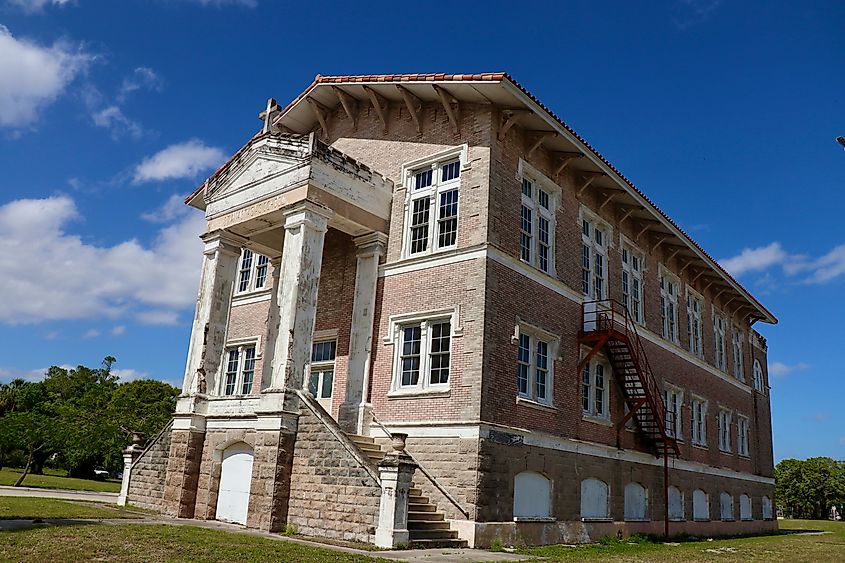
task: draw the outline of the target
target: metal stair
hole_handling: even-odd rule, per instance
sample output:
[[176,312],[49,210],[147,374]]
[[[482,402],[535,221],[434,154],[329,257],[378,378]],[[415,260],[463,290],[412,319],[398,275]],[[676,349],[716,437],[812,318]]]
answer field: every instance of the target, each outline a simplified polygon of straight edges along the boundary
[[[456,548],[467,547],[467,541],[459,539],[457,531],[451,530],[449,522],[445,521],[445,516],[429,498],[423,495],[422,490],[412,481],[409,493],[408,520],[408,529],[410,536],[410,546],[422,548],[435,547]],[[351,441],[376,465],[382,460],[386,452],[377,444],[373,438],[354,434],[347,434]]]
[[604,350],[612,367],[614,377],[621,387],[628,412],[618,425],[617,430],[621,429],[630,419],[634,420],[643,435],[654,448],[655,454],[664,457],[681,455],[676,439],[667,431],[666,425],[674,426],[673,413],[666,411],[662,392],[657,384],[634,322],[626,307],[616,300],[587,301],[582,306],[582,324],[578,339],[584,344],[591,346],[591,350],[579,364],[578,369],[579,376],[585,365],[598,353]]

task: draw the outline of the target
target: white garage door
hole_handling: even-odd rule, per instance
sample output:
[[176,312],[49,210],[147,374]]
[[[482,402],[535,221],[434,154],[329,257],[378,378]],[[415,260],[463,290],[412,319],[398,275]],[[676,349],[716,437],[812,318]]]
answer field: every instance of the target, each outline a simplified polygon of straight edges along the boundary
[[252,475],[253,451],[248,445],[242,443],[231,446],[224,451],[221,472],[217,506],[216,519],[235,523],[246,524],[247,512],[248,508]]

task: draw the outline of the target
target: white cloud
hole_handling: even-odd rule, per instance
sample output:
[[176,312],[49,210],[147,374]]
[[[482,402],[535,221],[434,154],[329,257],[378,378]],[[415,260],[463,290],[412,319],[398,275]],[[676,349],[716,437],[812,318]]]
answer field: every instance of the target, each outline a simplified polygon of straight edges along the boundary
[[85,70],[94,57],[80,49],[60,40],[51,46],[45,46],[27,40],[15,38],[7,28],[0,24],[0,127],[19,128],[34,124],[39,119],[39,112],[58,98],[75,77]]
[[202,255],[202,244],[197,237],[205,227],[205,218],[198,212],[160,230],[151,244],[145,245],[134,239],[112,246],[99,246],[85,242],[79,236],[66,232],[68,224],[79,216],[74,201],[65,195],[48,198],[16,200],[0,207],[0,298],[0,324],[31,324],[48,320],[116,317],[147,311],[177,311],[194,306]]
[[108,129],[113,139],[117,140],[126,135],[137,139],[141,137],[144,131],[139,123],[129,118],[125,115],[120,107],[113,105],[100,110],[93,112],[91,116],[95,126]]
[[110,374],[117,376],[121,382],[126,382],[133,381],[141,379],[149,379],[150,375],[148,372],[140,371],[133,369],[128,368],[126,369],[112,369]]
[[177,312],[166,310],[150,310],[138,312],[135,316],[136,319],[143,324],[154,325],[178,325],[179,319]]
[[184,202],[184,197],[178,194],[173,194],[156,210],[142,214],[141,216],[144,220],[155,223],[164,223],[173,221],[186,215],[192,210]]
[[[823,284],[837,279],[845,275],[845,244],[837,246],[818,258],[814,258],[801,254],[792,254],[783,249],[779,242],[773,242],[766,246],[754,248],[745,248],[739,255],[729,258],[720,260],[720,264],[733,275],[740,276],[746,273],[764,271],[778,267],[788,276],[801,277],[800,282],[807,284]],[[767,286],[771,280],[765,277]]]
[[195,138],[185,142],[172,145],[145,159],[135,168],[134,182],[139,183],[180,178],[194,178],[201,172],[218,167],[226,159],[226,154],[220,148],[210,147]]
[[722,267],[735,276],[740,276],[748,272],[759,271],[767,269],[773,266],[782,264],[787,260],[789,255],[784,251],[779,242],[773,242],[767,246],[755,248],[746,248],[737,256],[719,261]]
[[[49,368],[45,367],[28,370],[23,370],[12,368],[0,368],[0,381],[4,381],[7,382],[16,379],[22,379],[26,381],[39,381],[44,379]],[[57,366],[66,370],[75,369],[76,367],[69,364],[64,364]]]
[[7,0],[7,4],[17,7],[28,13],[34,13],[42,11],[47,5],[61,6],[69,4],[72,0]]
[[132,93],[142,89],[160,91],[163,85],[163,81],[154,70],[148,67],[139,67],[134,70],[132,74],[124,79],[119,89],[117,97],[118,101],[122,103]]
[[788,364],[781,362],[774,362],[769,364],[768,371],[771,376],[778,377],[784,377],[798,371],[803,371],[808,369],[811,367],[808,363],[801,362],[794,364]]
[[89,339],[98,337],[101,334],[99,330],[95,329],[90,329],[83,334],[83,338]]
[[115,327],[111,330],[111,334],[114,336],[118,336],[122,335],[126,332],[126,328],[125,325],[119,325]]

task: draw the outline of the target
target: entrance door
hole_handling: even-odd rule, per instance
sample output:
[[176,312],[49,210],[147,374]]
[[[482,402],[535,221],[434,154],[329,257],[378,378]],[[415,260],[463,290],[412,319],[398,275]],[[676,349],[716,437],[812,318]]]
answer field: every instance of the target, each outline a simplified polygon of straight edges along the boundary
[[229,447],[224,452],[220,480],[216,515],[216,519],[246,525],[252,475],[253,451],[247,444],[240,443]]
[[333,380],[335,364],[336,348],[336,341],[331,340],[329,341],[315,342],[313,346],[308,388],[311,395],[315,397],[326,412],[331,413],[332,404]]

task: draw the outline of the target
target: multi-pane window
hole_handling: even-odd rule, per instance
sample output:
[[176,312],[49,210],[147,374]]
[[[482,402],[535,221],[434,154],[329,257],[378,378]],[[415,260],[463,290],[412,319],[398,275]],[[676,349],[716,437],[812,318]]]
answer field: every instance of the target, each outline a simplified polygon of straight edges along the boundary
[[254,380],[256,357],[256,346],[253,344],[227,348],[225,359],[225,372],[222,392],[224,395],[251,394]]
[[726,452],[731,452],[731,413],[729,410],[720,408],[717,417],[717,428],[719,436],[719,450]]
[[582,371],[582,409],[585,414],[598,417],[609,418],[609,402],[608,397],[610,368],[605,363],[593,360],[585,365]]
[[683,438],[682,433],[682,426],[681,411],[683,400],[683,393],[678,389],[671,387],[667,387],[665,391],[665,427],[668,436],[673,437],[679,440]]
[[738,436],[737,445],[737,453],[742,456],[749,456],[749,421],[747,417],[742,416],[738,416],[737,423]]
[[440,319],[416,322],[403,325],[399,328],[397,377],[395,387],[399,389],[425,389],[429,387],[443,387],[448,384],[451,368],[451,320]]
[[624,305],[635,322],[643,323],[643,306],[642,302],[643,278],[643,258],[641,254],[626,244],[622,246],[622,279],[623,301]]
[[671,278],[664,274],[660,274],[660,299],[662,322],[662,333],[663,337],[672,342],[678,343],[678,281]]
[[753,365],[753,385],[755,390],[759,392],[763,392],[763,373],[761,365],[759,361],[755,359]]
[[533,265],[542,271],[548,273],[553,272],[553,241],[555,224],[552,206],[552,199],[549,193],[528,178],[523,178],[522,183],[521,209],[520,220],[520,259]]
[[744,372],[743,351],[743,347],[744,333],[739,328],[734,325],[732,328],[732,340],[733,362],[733,373],[734,377],[742,381],[745,380]]
[[520,397],[547,404],[552,403],[552,363],[551,352],[552,346],[549,341],[520,330],[518,342],[517,359],[517,390]]
[[582,280],[582,291],[586,296],[595,300],[606,299],[606,284],[607,244],[608,238],[605,229],[592,220],[585,218],[582,221],[582,252],[581,258]]
[[704,446],[706,445],[706,424],[707,402],[699,398],[693,398],[691,401],[691,431],[693,444]]
[[406,236],[406,251],[408,255],[423,254],[442,249],[453,248],[456,244],[458,216],[460,172],[460,161],[453,159],[446,162],[438,162],[415,171],[410,175],[408,217],[408,228]]
[[242,293],[266,288],[268,272],[269,260],[267,256],[256,254],[252,250],[244,248],[242,252],[239,264],[237,283],[237,292]]
[[687,311],[688,327],[689,349],[690,353],[699,358],[703,357],[702,313],[702,300],[688,292],[687,297]]
[[333,393],[333,383],[335,367],[336,349],[336,340],[326,340],[312,343],[312,350],[308,389],[312,396],[321,401],[324,405],[328,406]]
[[714,331],[715,365],[718,368],[724,371],[727,369],[726,356],[726,322],[724,317],[718,313],[714,313],[713,317]]

